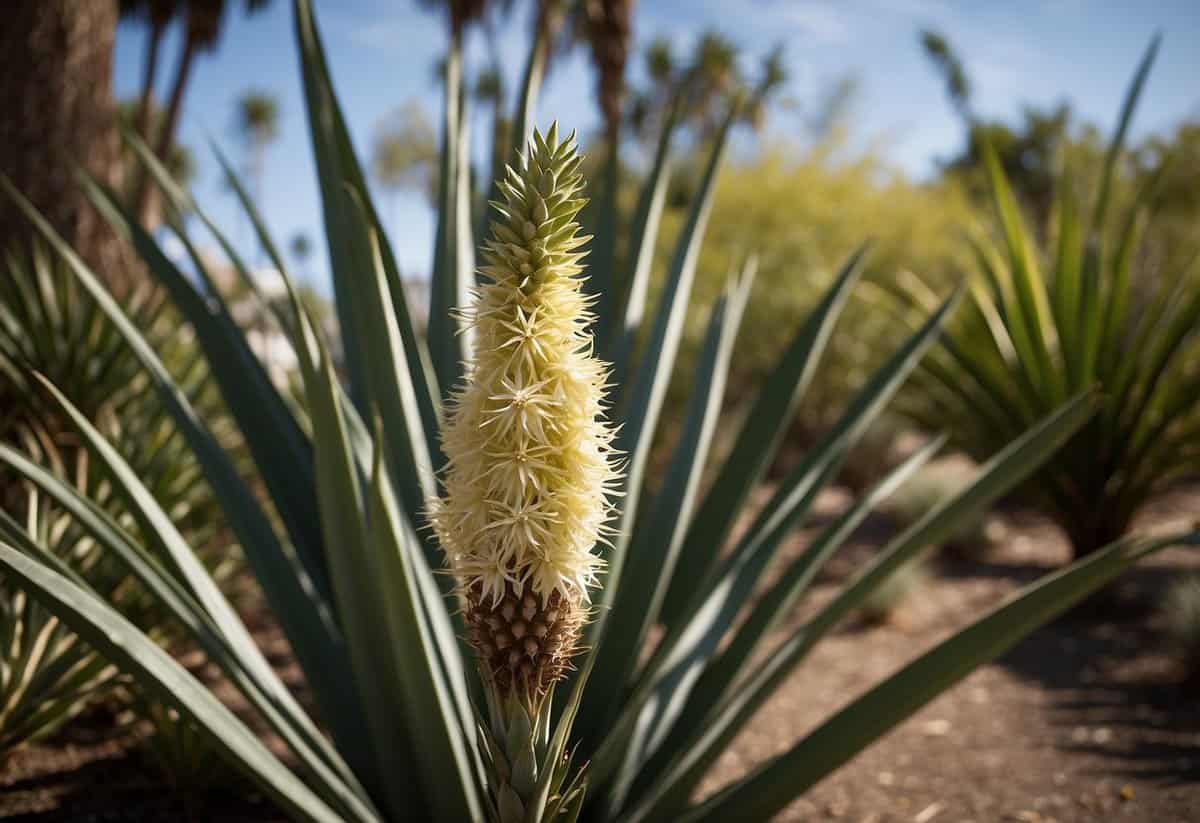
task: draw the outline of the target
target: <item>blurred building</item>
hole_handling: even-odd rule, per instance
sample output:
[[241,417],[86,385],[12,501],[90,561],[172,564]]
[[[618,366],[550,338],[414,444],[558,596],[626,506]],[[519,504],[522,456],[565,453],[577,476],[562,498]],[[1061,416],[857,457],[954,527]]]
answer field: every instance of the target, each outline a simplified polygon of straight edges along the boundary
[[[290,313],[289,299],[284,279],[279,270],[269,266],[253,269],[250,274],[257,292],[251,290],[233,267],[225,262],[209,264],[208,268],[216,286],[228,301],[233,319],[246,333],[247,341],[267,370],[273,382],[280,386],[286,386],[291,382],[299,366],[298,357],[287,336],[279,326],[268,306],[275,305]],[[342,356],[340,333],[333,312],[313,303],[321,299],[314,292],[306,289],[308,308],[330,348],[336,364],[340,367]]]

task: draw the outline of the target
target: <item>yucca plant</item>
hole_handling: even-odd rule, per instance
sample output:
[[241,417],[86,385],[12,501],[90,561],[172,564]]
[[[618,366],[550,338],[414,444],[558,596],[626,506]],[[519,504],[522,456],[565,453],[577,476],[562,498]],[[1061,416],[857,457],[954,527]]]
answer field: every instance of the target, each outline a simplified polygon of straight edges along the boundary
[[[1040,248],[1026,226],[1017,201],[992,149],[982,147],[997,218],[996,239],[975,231],[970,238],[977,270],[971,282],[970,301],[921,367],[903,409],[935,430],[947,430],[958,447],[980,459],[1078,391],[1097,386],[1103,395],[1099,413],[1020,489],[1025,498],[1044,508],[1067,534],[1076,557],[1081,557],[1125,535],[1139,507],[1172,482],[1200,470],[1200,284],[1193,264],[1178,271],[1156,273],[1139,264],[1138,249],[1154,191],[1154,180],[1136,193],[1126,215],[1114,215],[1125,136],[1159,46],[1157,38],[1145,53],[1122,105],[1118,126],[1110,144],[1090,213],[1081,213],[1072,179],[1066,170],[1058,175],[1058,199],[1051,241]],[[934,298],[915,285],[905,296],[926,307]]]
[[[1198,534],[1126,540],[1039,582],[907,665],[772,760],[701,804],[692,795],[710,765],[818,640],[853,612],[894,572],[1029,474],[1091,415],[1092,398],[1075,397],[997,453],[960,492],[899,535],[799,629],[781,638],[771,632],[798,602],[824,562],[874,507],[942,446],[937,439],[890,473],[833,522],[756,598],[765,568],[854,444],[931,345],[955,302],[948,299],[872,378],[841,419],[782,483],[740,538],[727,540],[753,489],[761,481],[860,270],[861,254],[850,261],[820,305],[797,329],[705,495],[699,488],[754,267],[748,266],[713,307],[688,411],[655,498],[643,494],[647,462],[680,339],[699,247],[734,108],[717,138],[658,304],[647,318],[644,299],[670,141],[669,121],[631,226],[607,216],[632,242],[628,268],[585,271],[575,219],[582,185],[573,140],[535,133],[504,179],[477,283],[464,162],[442,188],[428,342],[416,335],[392,257],[337,105],[309,1],[295,0],[296,30],[326,220],[348,384],[339,382],[329,348],[295,297],[276,316],[299,356],[304,402],[289,406],[254,356],[185,232],[198,277],[186,277],[102,184],[84,182],[97,205],[130,240],[191,325],[269,492],[279,530],[146,342],[83,263],[9,184],[4,187],[127,336],[224,504],[226,515],[306,675],[318,717],[309,716],[288,691],[166,513],[85,416],[47,385],[88,449],[136,514],[139,535],[103,522],[74,488],[31,470],[28,478],[78,514],[80,524],[172,613],[290,751],[281,760],[209,691],[51,557],[0,541],[0,565],[13,580],[201,731],[292,816],[304,820],[764,820],[940,692],[1148,552]],[[143,147],[133,142],[165,199],[222,235]],[[267,253],[282,272],[287,268],[239,182],[230,174]],[[144,560],[143,541],[179,572],[179,582]],[[446,146],[461,149],[460,118],[447,116]],[[458,89],[449,83],[447,109],[460,113]],[[594,352],[612,353],[609,377]]]
[[[29,467],[37,464],[73,487],[113,518],[128,518],[127,511],[53,403],[36,389],[35,372],[60,386],[119,449],[157,500],[174,516],[219,577],[234,566],[229,557],[217,556],[219,524],[216,505],[202,474],[121,334],[78,281],[43,246],[37,243],[28,253],[7,254],[0,282],[0,428],[0,529],[16,542],[30,541],[71,563],[72,569],[108,601],[145,630],[157,631],[162,611],[134,584],[126,568],[97,547],[94,540],[64,511],[9,468],[14,462]],[[25,592],[0,579],[0,751],[0,756],[48,735],[111,685],[117,670]],[[154,340],[184,390],[197,406],[215,419],[220,399],[205,377],[204,362],[187,342],[175,337],[170,305],[155,299],[151,289],[143,289],[121,301],[132,321]]]
[[[0,706],[0,759],[5,759],[23,745],[38,741],[55,732],[115,680],[119,671],[106,659],[97,653],[27,592],[6,580],[0,587]],[[1,511],[0,516],[5,522],[5,539],[23,546],[62,545],[67,532],[72,532],[76,543],[83,535],[64,518],[42,510],[37,494],[27,500],[26,524],[23,528]],[[77,561],[87,575],[89,563],[103,562],[98,552]],[[103,592],[105,580],[121,579],[110,572],[96,581],[98,590]],[[16,539],[16,533],[25,536],[26,543]]]
[[[538,774],[554,775],[562,752],[537,745],[550,729],[554,686],[565,678],[589,612],[590,590],[597,585],[603,561],[592,551],[606,531],[620,477],[612,448],[613,430],[603,419],[604,366],[593,354],[589,300],[582,292],[583,244],[575,218],[583,206],[581,162],[572,136],[561,143],[554,125],[544,140],[536,129],[519,172],[512,169],[499,185],[502,196],[480,273],[489,281],[479,286],[463,324],[474,333],[474,348],[465,386],[451,398],[443,438],[446,461],[443,496],[432,500],[432,521],[465,605],[464,618],[486,692],[488,713],[481,749],[498,818],[523,821],[529,811],[551,818],[582,800],[582,787],[564,788],[565,772],[540,787]],[[540,811],[543,791],[555,799],[554,810]]]

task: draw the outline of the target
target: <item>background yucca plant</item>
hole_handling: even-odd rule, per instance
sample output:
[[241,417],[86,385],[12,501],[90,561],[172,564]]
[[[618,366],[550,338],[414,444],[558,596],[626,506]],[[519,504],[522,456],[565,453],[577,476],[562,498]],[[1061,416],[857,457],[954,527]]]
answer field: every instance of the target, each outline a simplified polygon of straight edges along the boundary
[[[0,670],[0,758],[5,758],[22,745],[42,739],[57,730],[112,684],[118,673],[117,668],[90,647],[27,592],[6,581],[0,591],[0,640],[3,644]],[[73,532],[75,541],[80,540],[81,532],[60,515],[44,511],[37,495],[32,493],[25,502],[27,510],[24,530],[4,513],[5,539],[17,545],[59,546],[65,543],[63,530]],[[75,560],[86,576],[100,556],[95,554]],[[94,575],[98,592],[105,592],[107,580],[119,575]],[[28,537],[24,545],[11,530]]]
[[[286,689],[172,521],[98,430],[48,383],[47,390],[134,513],[139,535],[98,519],[81,493],[48,475],[25,472],[46,494],[77,511],[80,524],[182,624],[291,752],[286,764],[205,688],[51,556],[0,542],[5,573],[151,692],[160,695],[293,816],[305,820],[764,820],[951,684],[1152,550],[1197,534],[1126,540],[1027,588],[850,704],[789,749],[700,805],[692,797],[700,778],[755,711],[817,642],[902,566],[1024,478],[1091,415],[1092,398],[1076,396],[1000,451],[963,488],[889,543],[844,589],[795,632],[778,639],[771,631],[800,599],[822,565],[873,508],[943,445],[936,439],[884,478],[835,521],[755,599],[764,571],[784,537],[801,523],[843,458],[932,344],[956,300],[947,300],[881,368],[735,541],[728,540],[753,488],[761,481],[862,266],[857,254],[793,336],[705,495],[699,487],[754,266],[747,266],[712,308],[692,396],[662,483],[652,500],[643,491],[647,463],[680,339],[712,193],[735,108],[717,136],[657,306],[647,312],[645,297],[671,139],[669,118],[631,225],[610,210],[603,216],[597,249],[611,248],[619,230],[632,239],[628,265],[619,269],[602,253],[587,286],[599,299],[595,346],[613,362],[611,397],[621,429],[615,445],[627,455],[612,545],[600,550],[606,566],[575,674],[560,686],[560,699],[536,717],[497,726],[475,712],[485,704],[447,575],[435,575],[443,551],[422,527],[444,458],[437,438],[446,392],[459,381],[468,350],[450,308],[469,304],[475,273],[466,165],[459,90],[456,85],[457,40],[447,63],[447,118],[429,340],[418,337],[332,87],[310,4],[295,0],[296,27],[349,379],[344,390],[328,349],[296,299],[272,310],[299,355],[305,402],[293,408],[266,377],[187,234],[179,233],[198,275],[185,277],[112,193],[93,181],[84,182],[97,205],[132,243],[190,325],[254,458],[282,527],[278,530],[151,347],[83,264],[9,184],[4,187],[125,335],[195,453],[307,677],[323,730]],[[133,142],[167,202],[222,235],[144,148]],[[263,248],[282,272],[287,266],[232,173]],[[518,124],[528,122],[540,72],[530,70]],[[142,541],[179,574],[178,580],[145,562]],[[659,623],[662,637],[643,663],[643,647]],[[521,782],[519,807],[503,789]],[[246,267],[225,243],[239,272],[250,282]]]
[[[970,236],[977,267],[967,305],[922,365],[902,408],[933,430],[947,430],[956,446],[980,460],[1076,392],[1095,385],[1103,394],[1099,413],[1072,438],[1055,459],[1033,474],[1020,492],[1049,513],[1068,536],[1076,558],[1083,556],[1125,535],[1140,506],[1171,483],[1200,470],[1200,284],[1193,261],[1176,271],[1154,272],[1139,261],[1139,242],[1150,215],[1155,179],[1133,195],[1126,214],[1116,214],[1124,139],[1159,46],[1157,38],[1146,51],[1123,103],[1090,212],[1080,208],[1075,182],[1067,169],[1057,176],[1057,204],[1049,242],[1041,247],[1028,229],[1005,175],[990,147],[983,147],[997,220],[995,239],[980,231]],[[925,308],[936,299],[914,281],[904,297]]]
[[[132,527],[126,508],[52,401],[35,388],[34,372],[48,377],[97,425],[136,470],[145,486],[175,518],[218,578],[237,567],[225,541],[218,507],[198,466],[144,375],[142,367],[120,333],[80,283],[43,244],[35,244],[27,253],[9,252],[0,281],[0,410],[0,531],[17,543],[30,540],[63,560],[96,591],[138,625],[162,638],[171,635],[155,602],[135,585],[127,568],[106,554],[68,512],[24,481],[14,466],[40,466],[84,495],[107,515]],[[0,649],[0,756],[51,733],[93,699],[108,692],[116,669],[28,595],[5,581],[0,582],[0,629],[6,639]],[[155,344],[192,402],[215,423],[220,419],[220,398],[206,378],[205,362],[171,322],[172,308],[150,289],[146,287],[122,300],[123,311]]]

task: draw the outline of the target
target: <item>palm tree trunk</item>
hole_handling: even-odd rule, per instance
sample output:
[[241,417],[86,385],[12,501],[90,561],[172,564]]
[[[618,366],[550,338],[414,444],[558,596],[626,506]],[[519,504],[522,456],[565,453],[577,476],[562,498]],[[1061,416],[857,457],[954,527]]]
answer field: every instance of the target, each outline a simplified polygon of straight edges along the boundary
[[151,143],[154,137],[151,133],[153,91],[157,73],[161,41],[165,30],[164,26],[152,23],[150,28],[146,56],[143,69],[142,87],[137,114],[136,125],[137,132],[145,142]]
[[[106,183],[114,183],[119,164],[119,147],[112,91],[112,58],[117,16],[116,4],[110,0],[28,0],[6,5],[0,32],[0,112],[0,169],[110,285],[124,284],[128,275],[121,263],[120,241],[90,205],[73,175],[76,164]],[[7,198],[0,198],[0,251],[29,246],[32,229]]]
[[[176,132],[181,115],[183,99],[199,44],[196,38],[189,33],[185,37],[162,125],[156,140],[152,145],[155,157],[165,163]],[[154,188],[150,185],[148,177],[143,181],[137,196],[138,212],[144,223],[151,224],[156,223]]]
[[[253,177],[255,206],[261,211],[265,211],[264,193],[265,177],[265,151],[266,145],[263,140],[255,139],[253,150]],[[264,257],[264,251],[251,227],[252,242],[255,246],[255,264],[262,265]]]
[[185,40],[165,114],[163,125],[155,145],[155,155],[161,160],[165,160],[175,137],[182,109],[182,103],[194,61],[198,51],[199,43],[194,37],[188,36]]
[[[166,26],[151,22],[143,70],[142,86],[134,126],[137,135],[148,145],[152,145],[156,137],[152,133],[153,96],[158,67],[161,41]],[[144,190],[149,184],[147,171],[141,164],[135,162],[125,172],[124,190],[130,202],[140,202]]]
[[256,205],[260,210],[264,208],[265,158],[265,143],[261,140],[256,139],[254,145],[253,173],[254,177],[255,193],[255,197]]

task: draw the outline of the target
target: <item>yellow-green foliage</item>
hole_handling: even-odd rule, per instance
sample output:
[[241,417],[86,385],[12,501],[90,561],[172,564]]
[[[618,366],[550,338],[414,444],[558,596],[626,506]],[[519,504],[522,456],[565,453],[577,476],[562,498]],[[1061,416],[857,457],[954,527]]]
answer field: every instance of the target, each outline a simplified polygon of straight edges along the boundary
[[[808,150],[777,141],[751,159],[731,164],[720,179],[695,284],[697,302],[709,303],[719,295],[731,267],[749,255],[758,255],[759,271],[739,339],[739,354],[730,377],[731,397],[759,381],[787,344],[783,330],[809,310],[827,289],[841,265],[866,237],[873,241],[865,278],[868,284],[879,285],[909,269],[934,286],[948,284],[955,275],[955,259],[962,251],[958,232],[969,206],[959,190],[944,184],[917,184],[890,168],[874,151],[846,159],[837,141]],[[805,429],[819,429],[828,423],[877,362],[881,352],[893,351],[903,332],[872,306],[876,288],[865,287],[847,308],[839,333],[834,335],[799,420]],[[702,312],[691,316],[679,375],[688,375],[702,332]],[[684,217],[680,210],[664,215],[665,230],[660,236],[658,273],[664,271],[671,241]]]

